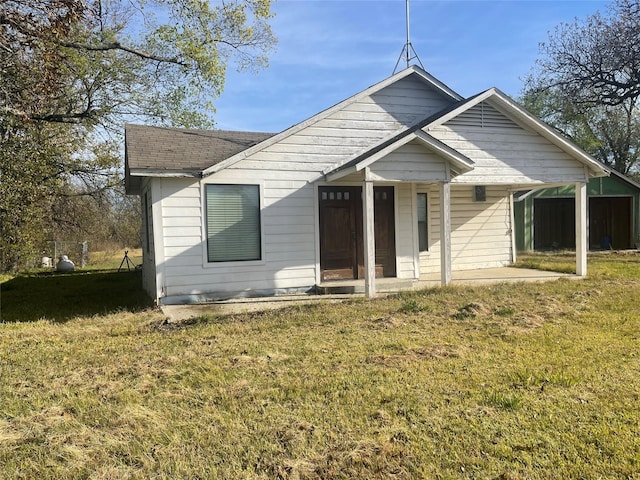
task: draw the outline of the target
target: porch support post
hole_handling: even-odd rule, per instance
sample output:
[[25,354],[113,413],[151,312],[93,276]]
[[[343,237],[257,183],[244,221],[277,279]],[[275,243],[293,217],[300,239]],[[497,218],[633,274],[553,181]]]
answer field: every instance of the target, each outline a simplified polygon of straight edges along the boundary
[[368,179],[368,168],[365,168],[365,175],[363,201],[363,221],[364,243],[365,290],[366,296],[370,298],[376,296],[375,273],[375,241],[374,218],[374,199],[373,180]]
[[441,284],[445,286],[450,284],[452,275],[451,258],[451,214],[450,183],[446,181],[440,184],[440,242],[441,264]]
[[509,192],[509,197],[510,219],[510,225],[509,229],[511,237],[512,263],[515,264],[517,260],[517,248],[515,226],[514,198],[513,192]]
[[577,182],[575,185],[575,209],[576,226],[576,275],[583,277],[587,275],[587,187],[586,182]]

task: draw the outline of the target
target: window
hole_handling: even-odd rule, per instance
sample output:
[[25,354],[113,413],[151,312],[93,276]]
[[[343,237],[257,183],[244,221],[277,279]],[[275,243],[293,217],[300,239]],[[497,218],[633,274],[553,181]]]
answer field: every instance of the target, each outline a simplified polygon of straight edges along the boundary
[[474,201],[478,202],[482,202],[486,201],[486,187],[484,186],[475,186],[474,189]]
[[428,225],[427,194],[423,193],[419,193],[417,196],[417,207],[418,229],[418,234],[419,252],[425,252],[429,250],[428,233]]
[[251,185],[207,184],[205,188],[206,192],[207,254],[209,262],[246,261],[261,259],[260,208],[259,185]]

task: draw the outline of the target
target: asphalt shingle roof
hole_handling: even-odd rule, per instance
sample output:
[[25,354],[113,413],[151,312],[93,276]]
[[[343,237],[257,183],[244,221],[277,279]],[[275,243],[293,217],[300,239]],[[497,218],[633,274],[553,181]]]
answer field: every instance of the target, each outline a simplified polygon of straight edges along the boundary
[[171,171],[195,174],[232,156],[274,135],[273,133],[209,130],[185,129],[128,124],[125,126],[127,170]]

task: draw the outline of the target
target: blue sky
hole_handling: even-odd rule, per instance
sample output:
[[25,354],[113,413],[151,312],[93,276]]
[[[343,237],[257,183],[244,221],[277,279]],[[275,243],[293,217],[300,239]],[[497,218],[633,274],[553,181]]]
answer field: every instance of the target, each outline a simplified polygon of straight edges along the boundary
[[[406,41],[404,0],[278,0],[273,6],[276,16],[272,21],[272,28],[279,41],[277,49],[270,57],[270,67],[255,74],[229,69],[225,90],[216,103],[217,112],[214,118],[218,129],[275,132],[286,129],[391,75]],[[500,1],[462,0],[437,1],[425,0],[410,0],[411,42],[426,70],[463,96],[467,97],[494,86],[516,98],[521,91],[523,79],[531,69],[538,55],[538,44],[548,38],[548,32],[563,22],[573,22],[597,11],[606,12],[608,2],[575,0],[559,1],[504,0]]]

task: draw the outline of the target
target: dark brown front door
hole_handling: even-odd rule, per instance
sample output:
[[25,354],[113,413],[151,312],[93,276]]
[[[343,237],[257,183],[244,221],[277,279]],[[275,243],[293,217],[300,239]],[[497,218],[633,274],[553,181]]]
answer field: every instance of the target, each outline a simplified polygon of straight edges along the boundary
[[[319,187],[320,250],[321,276],[322,280],[350,279],[364,278],[363,222],[362,209],[362,189],[358,187]],[[374,187],[375,240],[376,248],[376,276],[392,277],[396,275],[395,260],[394,194],[393,187]]]

